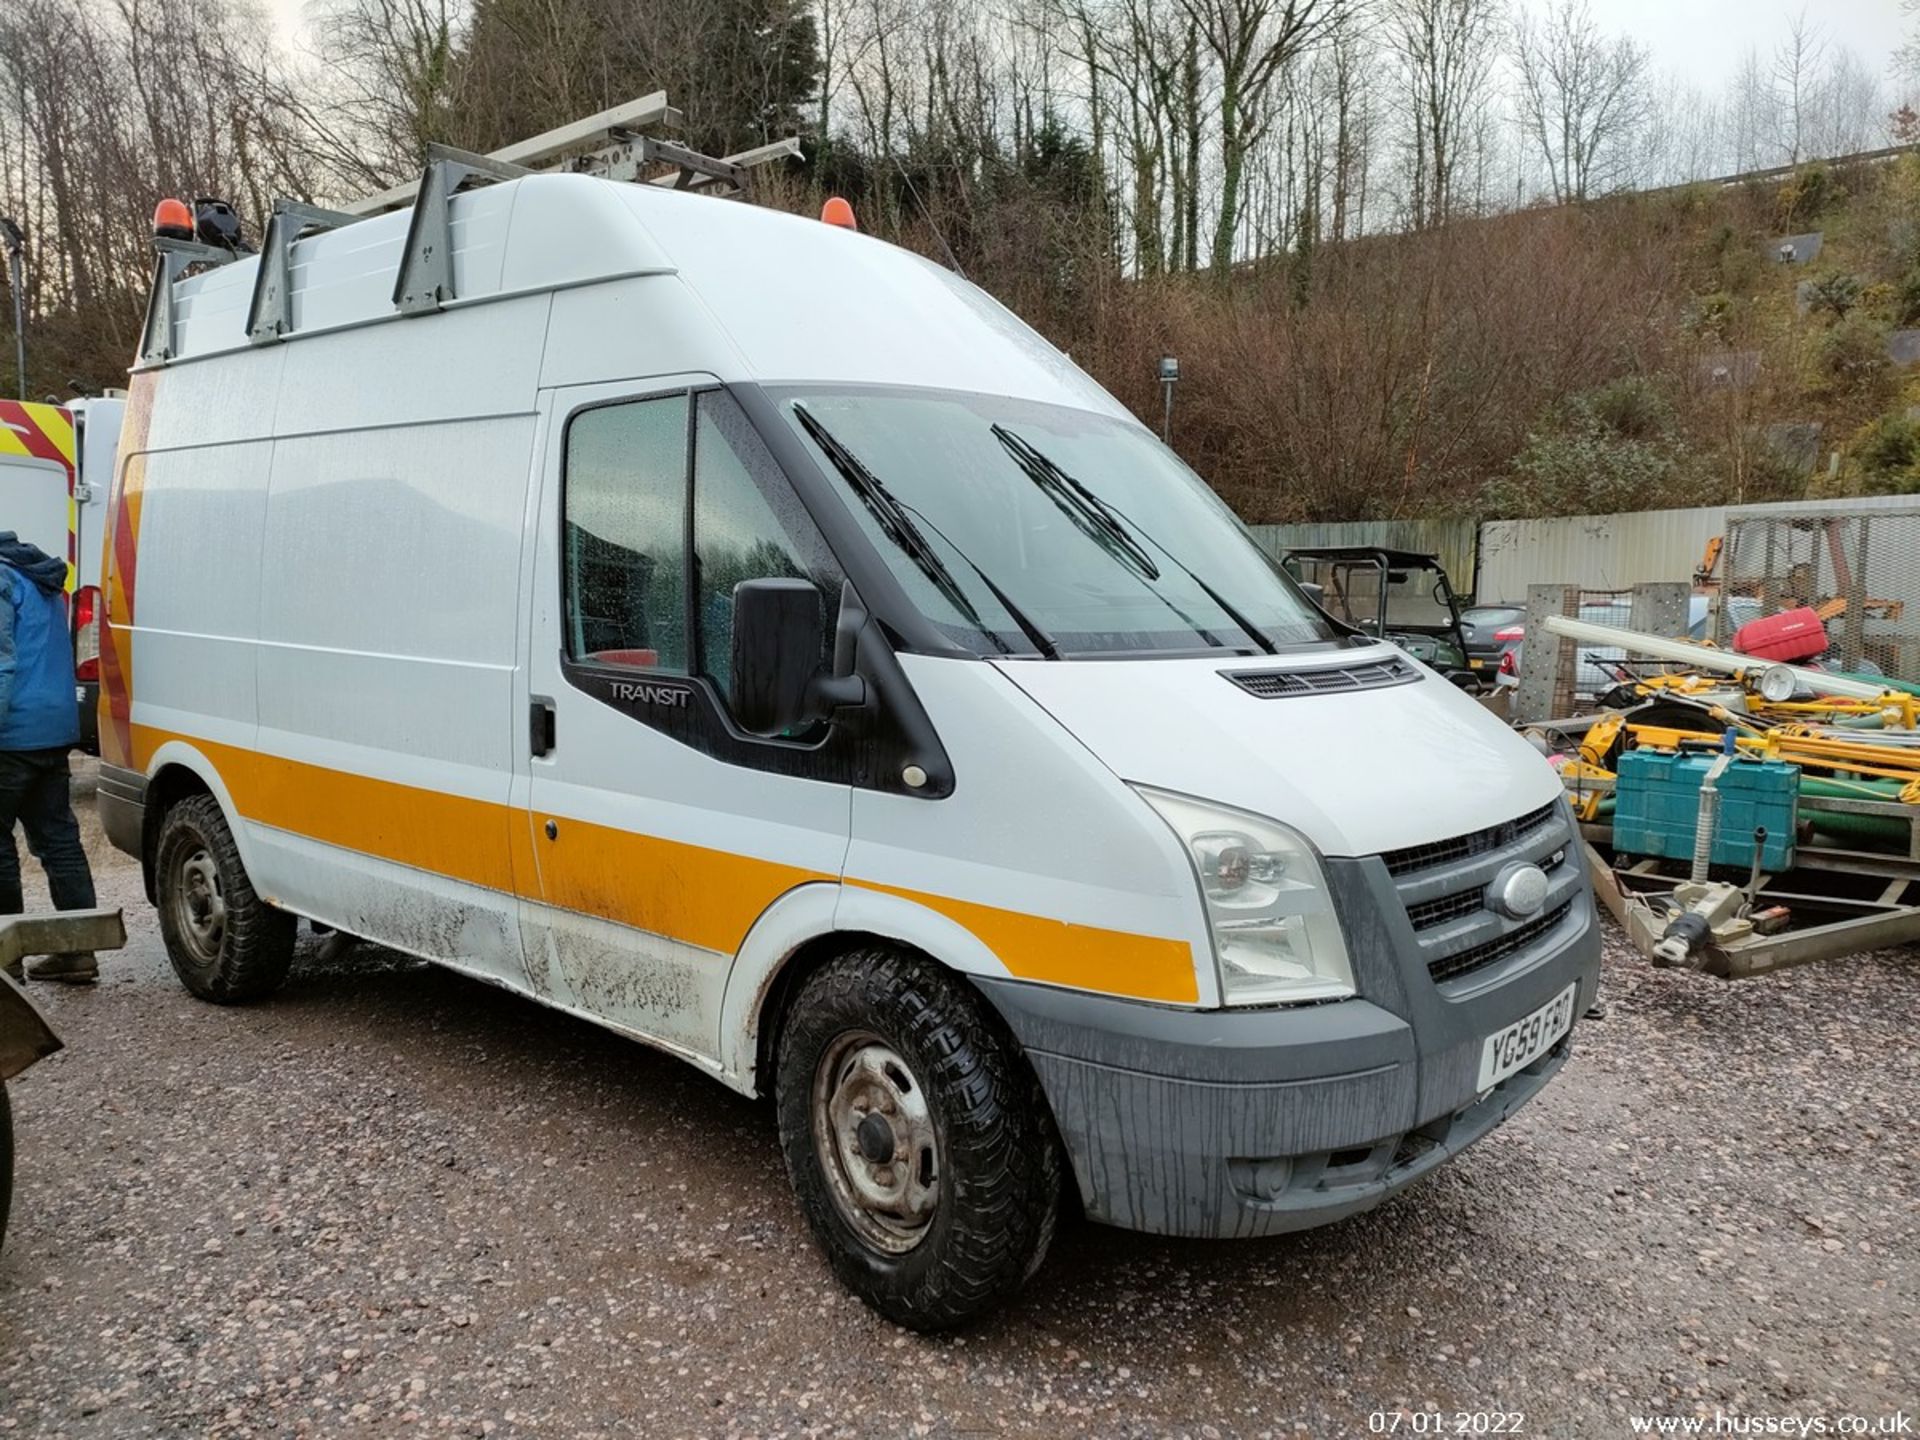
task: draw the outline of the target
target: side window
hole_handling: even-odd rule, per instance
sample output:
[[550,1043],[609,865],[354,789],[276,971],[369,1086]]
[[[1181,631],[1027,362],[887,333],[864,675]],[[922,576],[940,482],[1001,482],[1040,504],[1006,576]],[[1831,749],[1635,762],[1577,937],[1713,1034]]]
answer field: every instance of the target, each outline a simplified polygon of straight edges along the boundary
[[587,409],[573,418],[567,431],[563,496],[567,649],[572,658],[689,673],[691,656],[686,624],[686,530],[688,395],[677,394]]
[[695,426],[694,503],[695,601],[700,633],[700,671],[713,680],[722,697],[729,697],[734,587],[744,580],[781,577],[811,579],[823,590],[823,617],[831,617],[837,606],[841,575],[770,453],[735,402],[724,390],[699,393]]

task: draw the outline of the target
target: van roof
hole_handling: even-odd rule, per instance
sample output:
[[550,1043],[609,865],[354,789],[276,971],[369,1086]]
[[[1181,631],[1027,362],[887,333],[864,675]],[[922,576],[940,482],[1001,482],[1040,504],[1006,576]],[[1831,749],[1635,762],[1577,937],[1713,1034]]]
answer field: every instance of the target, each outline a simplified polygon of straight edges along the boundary
[[[687,370],[728,366],[723,381],[884,383],[1009,394],[1125,416],[1126,412],[1063,354],[979,288],[901,247],[855,232],[764,207],[580,175],[537,175],[463,191],[450,202],[454,293],[445,310],[632,279],[693,292],[702,342]],[[290,253],[291,345],[313,335],[381,324],[428,323],[398,314],[392,296],[412,210],[404,209],[301,238]],[[247,257],[175,283],[173,364],[249,350],[247,315],[260,258]],[[688,323],[684,294],[671,303],[676,325]]]

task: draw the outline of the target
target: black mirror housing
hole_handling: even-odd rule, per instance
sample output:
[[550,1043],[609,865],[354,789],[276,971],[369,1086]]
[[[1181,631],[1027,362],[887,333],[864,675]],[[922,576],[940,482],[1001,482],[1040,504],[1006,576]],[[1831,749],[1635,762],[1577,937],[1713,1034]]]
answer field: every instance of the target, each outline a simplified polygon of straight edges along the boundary
[[821,592],[810,580],[787,578],[761,578],[742,582],[734,587],[731,671],[731,703],[736,721],[750,733],[775,737],[815,720],[813,694],[824,650],[825,622]]

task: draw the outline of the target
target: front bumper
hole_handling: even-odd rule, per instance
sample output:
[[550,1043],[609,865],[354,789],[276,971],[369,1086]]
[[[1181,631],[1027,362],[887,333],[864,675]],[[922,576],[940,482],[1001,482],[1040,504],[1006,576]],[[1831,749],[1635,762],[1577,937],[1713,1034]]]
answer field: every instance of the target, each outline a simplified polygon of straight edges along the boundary
[[1576,1017],[1597,997],[1600,939],[1584,874],[1562,880],[1560,918],[1526,944],[1464,977],[1436,982],[1385,863],[1377,859],[1327,862],[1361,998],[1293,1009],[1190,1011],[1001,981],[979,982],[1027,1053],[1053,1111],[1089,1217],[1126,1228],[1191,1237],[1257,1236],[1322,1225],[1371,1208],[1472,1144],[1533,1097],[1565,1063],[1577,1027],[1537,1061],[1481,1095],[1476,1088],[1484,1039],[1577,983]]

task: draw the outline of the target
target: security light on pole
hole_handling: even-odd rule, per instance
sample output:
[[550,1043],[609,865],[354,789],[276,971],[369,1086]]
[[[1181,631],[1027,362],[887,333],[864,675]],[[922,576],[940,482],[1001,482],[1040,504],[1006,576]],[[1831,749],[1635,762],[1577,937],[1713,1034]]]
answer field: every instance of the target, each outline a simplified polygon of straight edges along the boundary
[[1163,389],[1163,442],[1170,445],[1171,424],[1174,398],[1174,389],[1180,377],[1179,360],[1171,355],[1161,356],[1158,365],[1158,376]]
[[26,352],[24,325],[23,263],[25,238],[22,228],[12,218],[0,216],[0,243],[7,250],[16,344],[17,397],[24,401],[27,397]]

